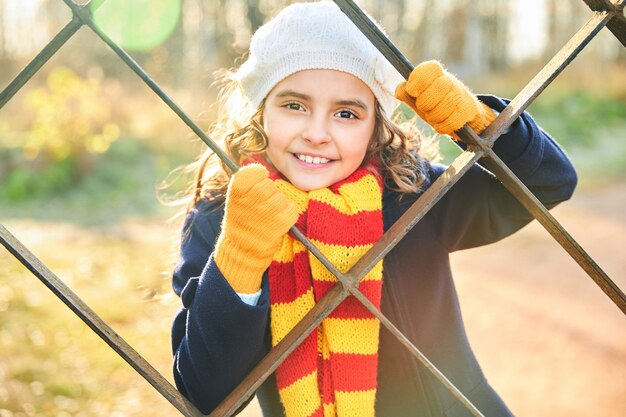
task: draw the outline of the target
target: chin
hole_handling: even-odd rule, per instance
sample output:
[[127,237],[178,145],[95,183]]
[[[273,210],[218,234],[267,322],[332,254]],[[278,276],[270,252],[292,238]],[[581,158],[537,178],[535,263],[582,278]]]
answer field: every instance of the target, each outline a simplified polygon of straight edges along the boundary
[[297,188],[301,190],[306,192],[323,188],[327,187],[332,184],[326,182],[318,181],[314,181],[300,180],[292,181],[290,178],[290,182]]

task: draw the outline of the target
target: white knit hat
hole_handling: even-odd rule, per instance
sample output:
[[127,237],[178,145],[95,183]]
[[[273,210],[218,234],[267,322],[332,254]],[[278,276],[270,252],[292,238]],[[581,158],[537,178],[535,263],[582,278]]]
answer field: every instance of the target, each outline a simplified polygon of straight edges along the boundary
[[397,71],[339,8],[333,1],[320,1],[307,3],[295,3],[286,7],[276,16],[258,29],[251,39],[249,57],[237,71],[235,76],[253,107],[257,108],[275,85],[288,76],[296,72],[307,69],[333,69],[352,74],[368,85],[386,113],[390,114],[398,103],[394,95],[396,85],[404,79]]

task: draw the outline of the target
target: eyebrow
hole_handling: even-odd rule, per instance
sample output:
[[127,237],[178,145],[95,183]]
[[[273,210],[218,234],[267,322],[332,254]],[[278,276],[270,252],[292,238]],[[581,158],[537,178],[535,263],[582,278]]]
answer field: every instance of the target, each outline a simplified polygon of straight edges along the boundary
[[[276,94],[276,98],[293,97],[298,98],[305,101],[310,101],[312,100],[311,96],[292,90],[284,90]],[[344,106],[355,106],[367,111],[369,110],[367,105],[361,100],[357,98],[342,100],[335,101],[334,104]]]

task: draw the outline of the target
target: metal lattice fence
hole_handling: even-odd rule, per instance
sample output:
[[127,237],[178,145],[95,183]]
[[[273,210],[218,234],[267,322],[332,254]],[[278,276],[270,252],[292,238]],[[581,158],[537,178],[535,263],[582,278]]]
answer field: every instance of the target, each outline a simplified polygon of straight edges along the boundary
[[[428,211],[467,171],[478,160],[495,175],[621,310],[626,314],[626,296],[601,268],[569,234],[492,150],[493,143],[541,93],[595,36],[605,25],[626,48],[626,19],[623,13],[626,0],[583,0],[591,10],[591,17],[529,83],[517,95],[480,137],[467,126],[456,132],[469,146],[398,220],[370,250],[345,274],[340,273],[295,227],[291,230],[334,276],[340,281],[252,371],[228,397],[212,412],[210,416],[229,416],[234,414],[292,351],[348,296],[354,296],[408,349],[415,359],[425,366],[474,416],[484,416],[428,359],[397,327],[358,290],[358,283],[403,237]],[[0,224],[0,240],[7,250],[36,276],[84,322],[185,416],[200,416],[200,412],[67,286],[4,227]],[[235,172],[237,167],[214,141],[205,134],[126,52],[113,42],[94,23],[87,3],[79,6],[70,0],[63,0],[72,12],[72,19],[0,94],[0,109],[4,106],[55,53],[83,26],[87,26],[104,42]],[[334,0],[340,8],[397,69],[405,78],[411,73],[412,65],[351,0]]]

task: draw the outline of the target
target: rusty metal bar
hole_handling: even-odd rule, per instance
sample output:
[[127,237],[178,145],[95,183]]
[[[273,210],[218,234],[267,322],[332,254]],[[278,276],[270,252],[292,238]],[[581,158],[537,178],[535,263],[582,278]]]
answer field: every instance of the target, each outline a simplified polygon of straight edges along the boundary
[[564,46],[544,67],[517,95],[482,134],[481,136],[492,144],[523,112],[532,102],[565,68],[604,26],[611,20],[613,15],[606,12],[594,12],[594,14]]
[[[485,153],[486,158],[482,163],[489,169],[542,225],[566,251],[583,269],[624,314],[626,314],[626,296],[620,289],[593,259],[576,241],[532,193],[490,148],[497,138],[560,73],[604,26],[618,15],[619,11],[613,10],[612,12],[602,11],[597,11],[566,44],[497,117],[478,140],[468,135],[470,129],[466,127],[463,138],[468,143],[472,143],[482,149]],[[602,0],[594,1],[606,6]]]
[[625,48],[626,46],[626,17],[622,14],[618,14],[607,24],[607,28],[612,32]]
[[0,243],[44,284],[86,324],[145,379],[164,397],[186,417],[197,417],[203,415],[185,398],[155,369],[120,336],[107,324],[64,283],[0,223]]
[[[511,191],[553,236],[563,231],[557,240],[564,248],[583,268],[618,307],[626,313],[626,299],[624,295],[608,276],[575,241],[525,186],[520,188],[521,181],[509,170],[501,169],[504,164],[490,149],[497,138],[574,58],[595,35],[613,18],[620,12],[614,10],[610,11],[595,12],[592,16],[564,47],[511,103],[501,112],[496,120],[487,128],[482,137],[487,139],[475,140],[466,126],[458,132],[464,140],[468,136],[469,143],[480,147],[486,154],[489,167],[494,167],[494,173],[503,184]],[[370,22],[361,30],[369,38],[386,37],[364,14],[351,0],[334,0],[357,26],[364,20]],[[385,48],[380,52],[384,54],[397,53]],[[386,42],[377,41],[377,45],[386,45]]]
[[[0,93],[0,110],[32,77],[77,31],[83,24],[80,18],[73,14],[72,19],[31,61]],[[96,5],[96,9],[102,5],[107,0],[103,0]],[[81,6],[75,6],[83,8],[87,7],[88,3]]]
[[78,18],[73,18],[33,59],[0,93],[0,110],[32,77],[77,31],[82,26],[82,22]]
[[365,14],[352,0],[333,0],[344,13],[383,55],[406,80],[413,69],[412,63],[408,60],[376,25]]

